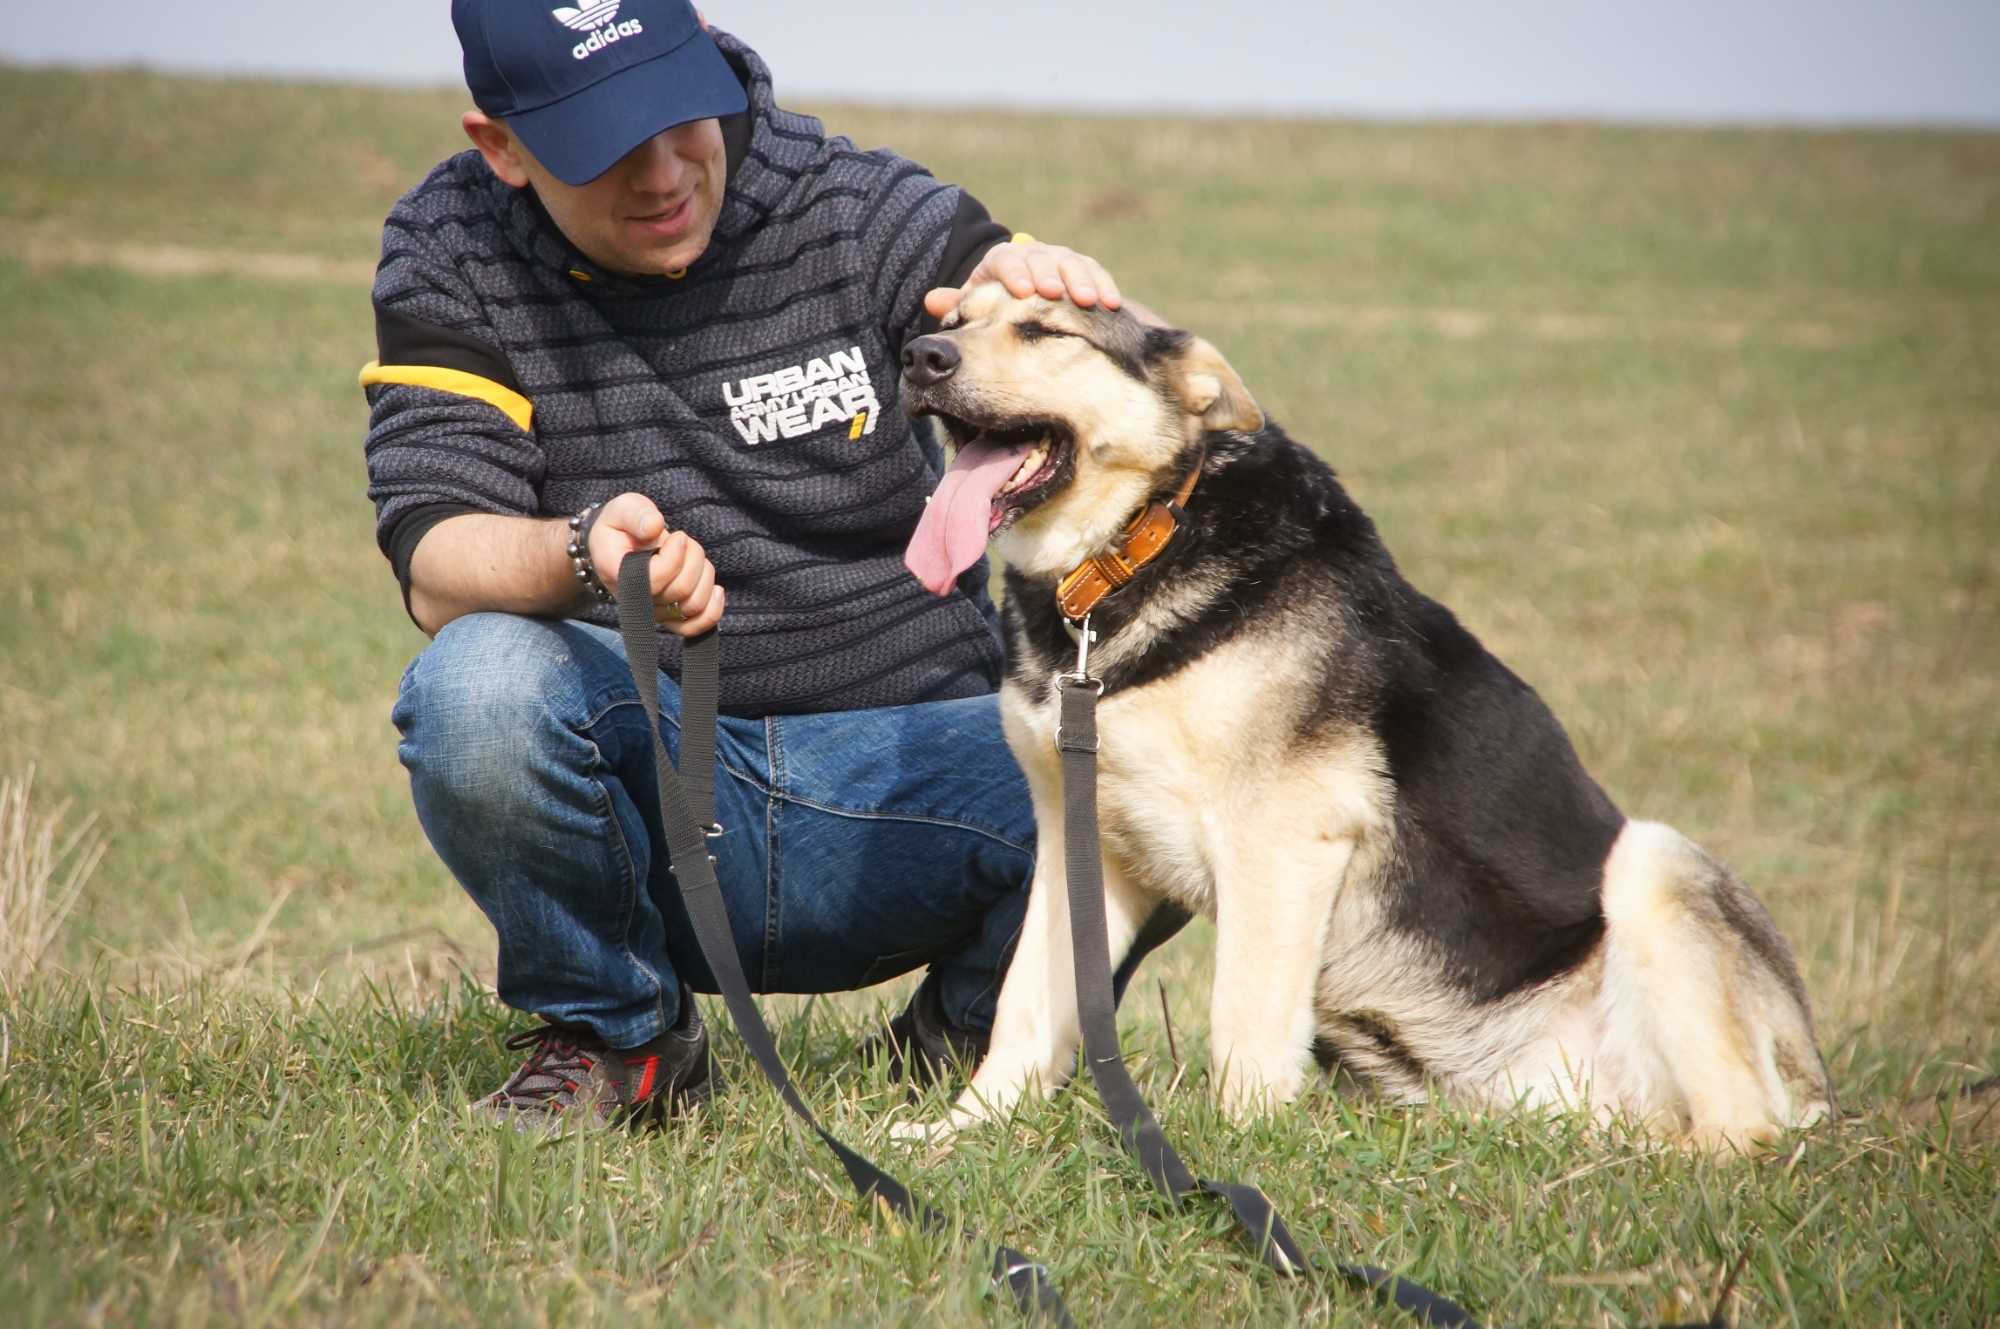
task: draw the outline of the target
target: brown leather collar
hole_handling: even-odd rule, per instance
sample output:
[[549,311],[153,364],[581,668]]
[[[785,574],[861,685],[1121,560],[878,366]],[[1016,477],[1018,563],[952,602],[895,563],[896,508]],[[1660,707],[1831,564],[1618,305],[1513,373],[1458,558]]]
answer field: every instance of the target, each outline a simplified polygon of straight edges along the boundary
[[1197,460],[1170,501],[1149,503],[1126,527],[1115,547],[1102,554],[1094,555],[1062,578],[1057,587],[1058,606],[1066,618],[1080,622],[1108,595],[1129,583],[1139,570],[1159,556],[1176,531],[1183,511],[1201,474],[1206,454],[1205,443],[1198,453]]

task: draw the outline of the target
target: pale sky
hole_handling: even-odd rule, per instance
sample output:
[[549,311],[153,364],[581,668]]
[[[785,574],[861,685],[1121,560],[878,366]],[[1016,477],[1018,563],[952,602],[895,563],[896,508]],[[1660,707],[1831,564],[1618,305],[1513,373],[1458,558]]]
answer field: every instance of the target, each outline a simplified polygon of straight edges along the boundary
[[[708,17],[753,44],[774,68],[780,97],[907,103],[1257,111],[1375,116],[1570,117],[1706,122],[1951,124],[2000,128],[2000,0],[1449,0],[1426,3],[1197,4],[1163,0],[1017,0],[995,4],[707,0]],[[302,6],[247,0],[164,6],[156,0],[94,0],[89,5],[19,5],[0,28],[0,62],[100,65],[137,63],[164,69],[447,84],[461,78],[447,0],[353,0]]]

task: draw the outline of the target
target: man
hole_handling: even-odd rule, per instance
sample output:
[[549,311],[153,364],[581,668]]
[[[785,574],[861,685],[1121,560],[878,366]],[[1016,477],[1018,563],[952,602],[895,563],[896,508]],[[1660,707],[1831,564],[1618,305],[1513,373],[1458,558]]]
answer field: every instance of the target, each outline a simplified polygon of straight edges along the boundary
[[901,552],[942,467],[938,447],[913,434],[897,405],[899,347],[978,280],[1116,308],[1119,290],[1094,260],[1006,233],[972,197],[887,152],[863,152],[773,104],[769,72],[748,46],[706,28],[685,0],[586,0],[576,9],[520,0],[453,0],[474,109],[462,121],[474,148],[439,165],[388,217],[375,287],[379,359],[361,374],[372,411],[366,451],[379,542],[401,581],[409,614],[434,641],[406,671],[394,713],[419,818],[433,846],[497,928],[501,997],[543,1022],[511,1040],[528,1059],[481,1107],[516,1124],[654,1119],[711,1092],[708,1041],[689,989],[715,990],[666,864],[649,739],[604,591],[628,551],[658,546],[650,584],[663,638],[662,709],[677,754],[678,640],[721,626],[724,716],[718,742],[718,869],[746,975],[763,992],[864,987],[928,963],[926,980],[891,1028],[892,1066],[920,1077],[981,1054],[1032,870],[1033,815],[996,719],[1001,652],[983,561],[940,601],[904,571]]

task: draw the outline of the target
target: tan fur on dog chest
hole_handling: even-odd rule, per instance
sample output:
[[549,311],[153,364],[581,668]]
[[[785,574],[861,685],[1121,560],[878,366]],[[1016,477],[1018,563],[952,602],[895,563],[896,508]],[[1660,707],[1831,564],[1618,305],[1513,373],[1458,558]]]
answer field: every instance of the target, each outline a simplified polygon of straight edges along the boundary
[[[1273,834],[1299,847],[1339,840],[1384,842],[1389,831],[1387,782],[1374,741],[1357,733],[1299,754],[1297,667],[1275,642],[1249,639],[1231,643],[1172,676],[1107,697],[1100,706],[1098,804],[1105,853],[1127,867],[1135,882],[1211,919],[1216,914],[1216,868],[1244,839]],[[1010,683],[1002,697],[1008,740],[1031,777],[1060,788],[1059,760],[1055,745],[1056,683],[1053,676],[1037,697]],[[1097,646],[1096,658],[1112,665],[1119,657],[1116,637]]]

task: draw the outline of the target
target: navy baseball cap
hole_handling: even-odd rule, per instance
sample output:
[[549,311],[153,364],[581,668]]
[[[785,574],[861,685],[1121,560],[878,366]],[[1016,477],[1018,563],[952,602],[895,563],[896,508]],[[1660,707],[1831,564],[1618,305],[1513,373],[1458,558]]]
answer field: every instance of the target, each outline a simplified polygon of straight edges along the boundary
[[508,124],[540,162],[565,184],[583,185],[602,174],[636,146],[665,129],[693,120],[736,114],[747,109],[747,93],[686,0],[575,0],[575,6],[543,0],[452,0],[452,19],[462,47],[467,85],[479,110]]

